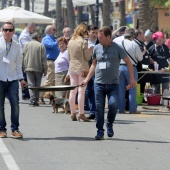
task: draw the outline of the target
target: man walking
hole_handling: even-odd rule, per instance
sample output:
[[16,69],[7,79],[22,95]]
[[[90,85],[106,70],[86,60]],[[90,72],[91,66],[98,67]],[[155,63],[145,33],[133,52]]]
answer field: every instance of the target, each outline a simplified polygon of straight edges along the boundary
[[100,28],[98,33],[98,37],[100,44],[99,44],[94,47],[93,56],[93,60],[89,73],[86,78],[82,83],[82,85],[86,85],[89,80],[91,79],[95,72],[94,90],[95,89],[96,112],[96,120],[97,134],[95,137],[96,140],[100,140],[104,139],[104,127],[103,129],[104,121],[105,99],[107,94],[108,102],[108,111],[106,124],[108,137],[113,137],[114,134],[113,127],[112,127],[115,119],[118,107],[118,90],[119,86],[118,83],[119,69],[120,59],[123,59],[127,65],[129,71],[130,77],[130,83],[129,88],[132,88],[136,86],[136,81],[134,80],[133,67],[129,59],[122,48],[118,45],[113,42],[111,42],[111,31],[109,27],[103,26],[105,27]]
[[[32,34],[32,40],[24,46],[23,55],[23,64],[24,72],[26,73],[28,82],[31,86],[37,86],[37,87],[41,85],[41,83],[42,77],[44,73],[44,77],[45,76],[47,72],[47,63],[45,46],[44,45],[40,43],[42,39],[42,36],[38,33],[36,32]],[[36,91],[30,90],[30,106],[39,106],[38,102],[39,98],[39,91]]]
[[[21,33],[19,37],[19,42],[21,50],[21,54],[23,54],[23,49],[25,44],[26,44],[32,40],[31,34],[35,32],[36,30],[36,24],[32,22],[30,23],[28,23],[26,27]],[[22,100],[26,100],[30,99],[30,95],[28,89],[26,88],[24,89],[22,89]],[[27,82],[27,80],[26,73],[23,71],[24,80]]]
[[26,82],[23,80],[22,67],[20,48],[19,44],[15,41],[11,40],[14,33],[14,25],[10,22],[5,22],[2,27],[2,33],[3,35],[0,39],[0,52],[1,50],[0,57],[0,137],[2,138],[7,137],[7,133],[5,115],[4,108],[5,98],[6,94],[8,94],[8,98],[11,106],[11,136],[15,138],[22,138],[23,134],[19,131],[19,86],[18,79],[21,83],[22,88],[26,86]]

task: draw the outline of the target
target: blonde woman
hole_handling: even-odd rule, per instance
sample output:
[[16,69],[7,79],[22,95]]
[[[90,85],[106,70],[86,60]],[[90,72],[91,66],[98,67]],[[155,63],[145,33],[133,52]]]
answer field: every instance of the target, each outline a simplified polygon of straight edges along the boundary
[[[78,25],[74,32],[72,37],[68,44],[68,54],[70,62],[69,71],[70,77],[70,81],[71,85],[80,85],[83,80],[84,80],[86,75],[88,72],[89,68],[88,61],[90,60],[92,51],[91,48],[89,51],[88,46],[88,44],[85,38],[87,35],[87,27],[85,24],[82,24]],[[70,95],[69,99],[71,111],[71,117],[72,121],[76,121],[77,119],[76,114],[75,101],[77,90],[78,92],[78,105],[79,109],[78,120],[82,119],[84,121],[88,122],[89,120],[85,117],[84,112],[84,98],[86,86],[79,86],[78,88],[74,88],[76,89],[70,91]]]

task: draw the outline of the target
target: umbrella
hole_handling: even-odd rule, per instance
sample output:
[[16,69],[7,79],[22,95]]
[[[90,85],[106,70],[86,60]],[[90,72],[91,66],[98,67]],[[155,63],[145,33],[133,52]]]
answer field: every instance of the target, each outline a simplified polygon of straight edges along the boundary
[[14,22],[15,24],[22,23],[34,22],[38,24],[50,24],[54,23],[54,19],[48,17],[35,13],[25,10],[19,7],[11,6],[2,10],[0,10],[0,22],[3,22],[9,20]]

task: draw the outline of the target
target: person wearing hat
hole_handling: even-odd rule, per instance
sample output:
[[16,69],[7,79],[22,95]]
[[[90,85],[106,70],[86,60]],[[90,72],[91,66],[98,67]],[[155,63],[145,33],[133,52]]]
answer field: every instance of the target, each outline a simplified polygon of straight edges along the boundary
[[[31,86],[40,86],[43,74],[44,74],[44,77],[47,73],[47,63],[45,46],[44,45],[40,43],[42,39],[42,36],[37,32],[36,32],[32,34],[32,40],[25,45],[23,51],[23,64],[24,72],[26,73],[27,77],[28,84]],[[39,98],[39,92],[37,91],[30,90],[30,106],[39,106],[38,102]]]
[[[154,70],[154,63],[157,63],[158,65],[158,70],[161,70],[163,68],[168,67],[168,61],[167,61],[170,57],[169,49],[168,48],[164,43],[164,35],[163,33],[158,31],[152,35],[152,38],[155,42],[155,44],[154,44],[150,47],[148,51],[150,56],[151,56],[151,65],[150,63],[149,68]],[[163,94],[163,92],[166,88],[167,89],[169,90],[169,75],[163,74],[158,75],[154,74],[156,75],[152,75],[152,85],[155,94]],[[160,84],[162,84],[162,93],[160,90]],[[166,77],[168,78],[165,78]]]

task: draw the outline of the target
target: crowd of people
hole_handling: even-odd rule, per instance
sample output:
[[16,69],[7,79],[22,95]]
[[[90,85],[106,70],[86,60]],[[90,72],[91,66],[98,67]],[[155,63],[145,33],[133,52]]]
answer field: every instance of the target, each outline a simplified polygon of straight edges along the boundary
[[[2,27],[2,36],[0,39],[0,66],[1,70],[0,75],[0,137],[7,137],[5,115],[4,107],[5,97],[7,97],[11,105],[11,136],[15,138],[22,138],[23,134],[19,130],[19,81],[21,82],[22,94],[22,100],[30,100],[29,106],[38,106],[45,103],[44,98],[44,92],[39,93],[38,91],[28,90],[27,86],[41,86],[42,77],[45,76],[44,86],[55,86],[66,85],[77,86],[74,90],[68,91],[53,91],[52,95],[57,98],[69,98],[71,118],[72,121],[83,121],[88,122],[94,119],[96,120],[97,133],[95,139],[100,140],[104,138],[105,106],[107,96],[108,110],[106,124],[107,133],[108,137],[113,137],[114,133],[113,126],[117,112],[121,113],[140,114],[137,108],[136,98],[137,92],[136,86],[137,82],[141,84],[141,93],[144,93],[146,82],[150,82],[154,88],[156,93],[160,94],[160,84],[162,84],[162,90],[169,89],[169,83],[167,79],[163,79],[164,75],[147,75],[138,82],[138,78],[142,75],[138,75],[137,65],[139,62],[148,66],[148,68],[153,69],[156,62],[159,65],[158,70],[169,66],[170,50],[170,39],[166,35],[166,41],[163,32],[153,32],[149,30],[144,31],[139,29],[135,30],[133,28],[121,27],[114,31],[112,26],[104,26],[100,28],[93,25],[88,26],[83,23],[78,25],[74,31],[67,27],[63,29],[63,36],[56,39],[56,27],[53,25],[47,25],[44,38],[40,33],[36,31],[36,23],[29,23],[22,32],[18,40],[15,38],[15,28],[12,22],[6,21]],[[85,113],[85,105],[88,105],[90,112],[86,118]],[[78,115],[76,112],[76,99],[78,102]]]

